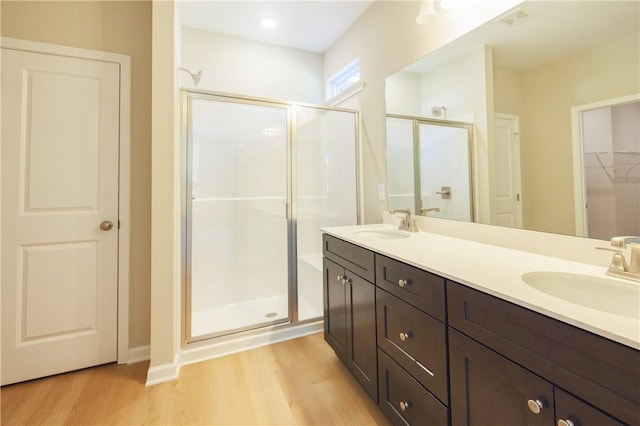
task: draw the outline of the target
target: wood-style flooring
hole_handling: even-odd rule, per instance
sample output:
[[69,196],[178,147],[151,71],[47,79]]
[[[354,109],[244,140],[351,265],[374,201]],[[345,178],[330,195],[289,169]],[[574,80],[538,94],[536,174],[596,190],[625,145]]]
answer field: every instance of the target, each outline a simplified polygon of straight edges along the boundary
[[269,425],[386,425],[390,423],[318,333],[313,335],[182,367],[178,380],[145,388],[147,362],[130,365],[106,365],[3,387],[1,391],[1,425]]

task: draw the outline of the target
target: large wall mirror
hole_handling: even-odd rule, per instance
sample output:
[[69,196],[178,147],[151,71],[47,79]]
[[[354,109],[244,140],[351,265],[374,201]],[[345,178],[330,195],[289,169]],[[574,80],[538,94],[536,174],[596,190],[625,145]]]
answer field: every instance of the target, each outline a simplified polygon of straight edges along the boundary
[[[540,231],[607,239],[615,235],[640,235],[640,1],[526,1],[508,13],[434,52],[386,79],[386,100],[387,122],[398,126],[394,117],[404,116],[473,124],[470,165],[460,170],[472,170],[472,215],[456,219]],[[416,183],[407,174],[429,175],[429,153],[421,151],[418,159],[413,158],[405,142],[405,155],[398,155],[398,149],[387,149],[388,177],[406,176],[389,183],[389,208],[409,207],[418,214],[419,203],[405,201],[406,206],[396,205],[404,194],[411,194],[415,189],[400,187],[403,181]],[[401,132],[387,131],[387,147],[402,147],[403,143],[388,139]],[[452,197],[465,192],[450,188]]]

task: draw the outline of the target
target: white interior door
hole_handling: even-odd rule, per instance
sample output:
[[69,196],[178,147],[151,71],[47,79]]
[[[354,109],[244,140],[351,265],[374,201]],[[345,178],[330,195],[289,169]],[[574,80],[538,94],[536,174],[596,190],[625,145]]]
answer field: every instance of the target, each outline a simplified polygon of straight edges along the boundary
[[2,348],[1,377],[2,385],[114,361],[117,356],[118,223],[119,65],[114,63],[22,51],[2,48]]
[[501,114],[495,114],[495,170],[496,188],[494,201],[495,209],[495,215],[492,221],[495,225],[517,228],[522,228],[521,178],[519,129],[519,121],[517,116],[513,116]]

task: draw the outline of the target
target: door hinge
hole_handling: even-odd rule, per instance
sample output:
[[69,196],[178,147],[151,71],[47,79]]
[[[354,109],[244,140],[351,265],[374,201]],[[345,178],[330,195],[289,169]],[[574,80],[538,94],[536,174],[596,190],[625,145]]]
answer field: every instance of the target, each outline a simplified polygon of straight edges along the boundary
[[120,224],[120,220],[118,220],[117,223],[117,228],[120,229],[121,225]]
[[520,199],[520,195],[519,192],[516,196],[516,201],[518,201],[519,203]]

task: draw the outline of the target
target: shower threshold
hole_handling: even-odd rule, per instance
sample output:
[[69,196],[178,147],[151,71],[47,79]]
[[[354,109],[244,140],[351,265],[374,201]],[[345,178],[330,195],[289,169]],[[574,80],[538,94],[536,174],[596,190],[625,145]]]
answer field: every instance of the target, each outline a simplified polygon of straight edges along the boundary
[[212,309],[192,313],[191,330],[192,339],[196,339],[201,336],[220,336],[281,323],[289,321],[287,296],[283,295],[261,298],[239,303],[231,304]]

